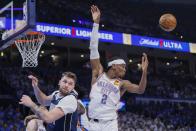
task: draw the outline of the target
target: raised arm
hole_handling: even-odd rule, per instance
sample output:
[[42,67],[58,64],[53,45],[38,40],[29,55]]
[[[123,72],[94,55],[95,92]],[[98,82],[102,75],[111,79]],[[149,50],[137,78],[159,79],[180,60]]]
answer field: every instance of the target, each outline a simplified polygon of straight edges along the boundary
[[34,91],[34,93],[38,102],[40,102],[38,103],[45,106],[49,106],[52,99],[52,96],[47,96],[39,89],[38,84],[38,79],[35,77],[31,75],[27,77],[32,80],[32,84]]
[[101,15],[100,11],[97,6],[93,6],[95,5],[91,6],[91,11],[93,19],[94,22],[91,36],[89,50],[90,48],[90,60],[92,71],[92,83],[90,84],[94,84],[94,83],[99,75],[103,72],[103,68],[100,62],[100,58],[98,50],[98,41],[99,37],[98,32],[100,19],[100,15]]
[[123,95],[125,91],[131,92],[132,93],[143,94],[145,90],[147,83],[147,76],[148,60],[147,56],[144,52],[143,54],[142,59],[142,70],[143,70],[141,79],[139,85],[134,84],[127,80],[123,80],[122,84],[121,95]]

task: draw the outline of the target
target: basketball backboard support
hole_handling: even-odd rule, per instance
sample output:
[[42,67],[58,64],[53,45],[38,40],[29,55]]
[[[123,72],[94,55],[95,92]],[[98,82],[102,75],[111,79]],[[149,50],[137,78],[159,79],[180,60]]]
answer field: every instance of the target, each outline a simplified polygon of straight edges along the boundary
[[13,22],[14,18],[13,13],[13,2],[11,2],[9,3],[0,10],[0,14],[4,12],[7,8],[11,8],[11,29],[6,32],[5,31],[2,35],[2,40],[0,42],[0,50],[2,50],[6,48],[12,44],[17,40],[24,36],[26,34],[30,32],[35,29],[36,23],[36,0],[26,0],[23,5],[23,20],[20,21],[18,25],[14,26],[16,27],[14,29]]

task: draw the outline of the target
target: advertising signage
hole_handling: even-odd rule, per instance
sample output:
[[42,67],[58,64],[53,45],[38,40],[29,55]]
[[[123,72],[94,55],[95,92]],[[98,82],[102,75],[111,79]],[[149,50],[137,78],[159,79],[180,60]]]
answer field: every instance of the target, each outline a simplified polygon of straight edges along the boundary
[[[194,43],[183,42],[170,40],[163,39],[150,37],[141,36],[129,34],[104,31],[99,30],[99,41],[115,43],[120,44],[146,47],[163,49],[166,50],[170,50],[182,52],[196,53],[196,44]],[[43,23],[36,23],[36,27],[35,31],[44,33],[44,34],[48,35],[52,35],[56,36],[74,38],[79,39],[83,39],[90,40],[92,29],[81,28],[68,26],[59,25]],[[10,29],[10,26],[7,25],[11,25],[10,20],[11,19],[6,19],[2,17],[0,17],[0,29]]]
[[[37,23],[36,27],[36,31],[41,32],[48,35],[54,35],[63,37],[67,37],[83,39],[87,39],[89,40],[91,35],[92,29],[81,28],[68,26],[57,25],[41,23]],[[122,33],[118,33],[102,31],[99,31],[99,39],[100,41],[109,42],[115,43],[122,44]]]
[[132,45],[139,46],[147,47],[156,48],[168,50],[180,51],[185,52],[190,52],[190,48],[189,43],[176,41],[163,39],[148,37],[139,36],[135,35],[131,35],[132,43]]

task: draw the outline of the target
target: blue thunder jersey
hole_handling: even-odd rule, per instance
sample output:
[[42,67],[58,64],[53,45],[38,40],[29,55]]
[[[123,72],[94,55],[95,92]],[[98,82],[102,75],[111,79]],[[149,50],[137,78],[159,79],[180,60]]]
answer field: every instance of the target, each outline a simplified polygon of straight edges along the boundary
[[89,109],[88,112],[90,118],[95,119],[110,120],[117,119],[117,109],[118,111],[117,105],[120,101],[120,95],[121,79],[110,79],[104,71],[97,79],[96,82],[92,85],[90,95],[90,102],[88,108]]
[[[52,123],[48,124],[48,127],[49,131],[77,131],[77,108],[75,112],[66,114],[66,115]],[[58,91],[56,91],[53,96],[52,101],[51,99],[51,104],[50,109],[51,107],[53,108],[58,104],[60,100],[67,96],[72,95],[77,99],[77,92],[75,91],[73,91],[69,94],[65,96],[59,98],[57,94],[60,92]]]

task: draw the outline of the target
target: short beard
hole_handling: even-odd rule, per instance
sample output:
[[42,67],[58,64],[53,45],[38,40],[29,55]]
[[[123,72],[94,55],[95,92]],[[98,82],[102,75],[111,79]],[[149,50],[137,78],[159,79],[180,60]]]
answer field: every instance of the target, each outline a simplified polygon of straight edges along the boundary
[[69,92],[65,93],[61,90],[63,89],[59,89],[61,95],[64,96],[68,94],[69,94]]

